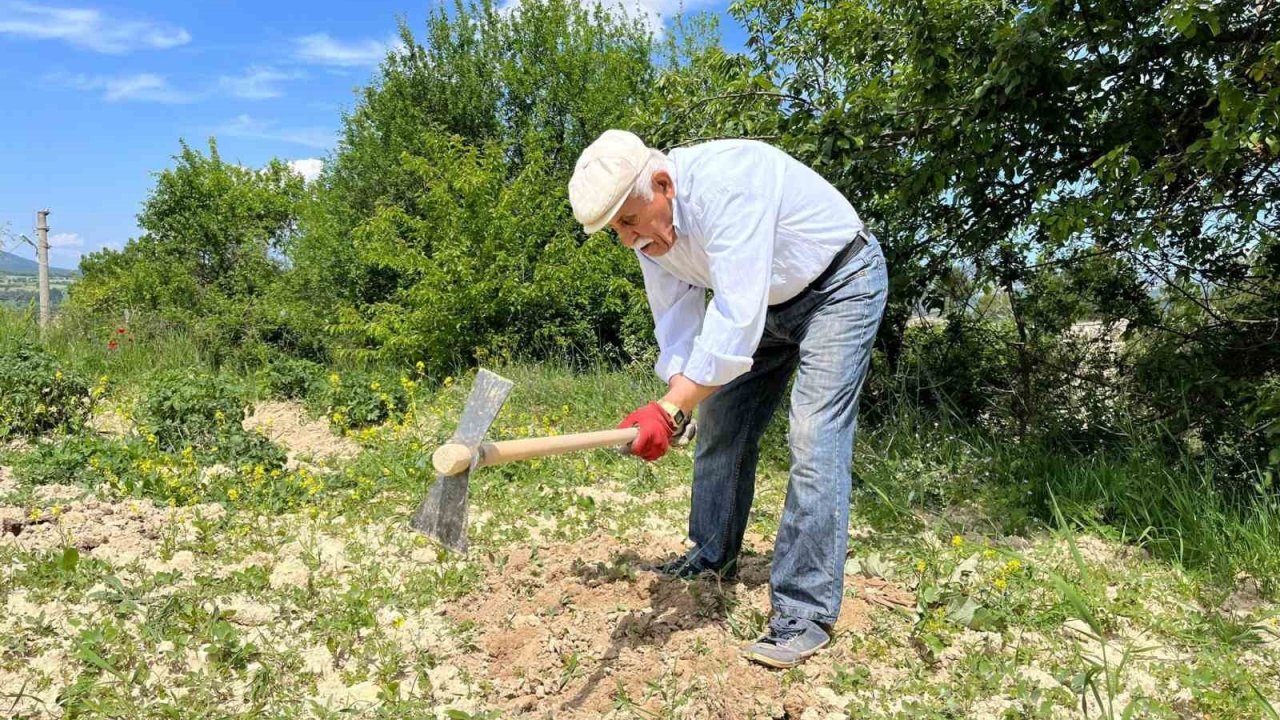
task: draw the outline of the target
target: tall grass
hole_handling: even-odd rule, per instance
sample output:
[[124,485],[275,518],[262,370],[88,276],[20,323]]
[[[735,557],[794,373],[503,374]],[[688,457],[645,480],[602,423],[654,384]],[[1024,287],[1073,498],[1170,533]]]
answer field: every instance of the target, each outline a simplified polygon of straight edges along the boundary
[[46,332],[41,336],[34,310],[0,310],[0,336],[21,338],[39,343],[70,366],[92,378],[107,376],[115,383],[128,386],[140,383],[157,372],[205,365],[198,344],[182,329],[154,319],[136,317],[127,323],[122,319],[113,321],[90,317],[67,311],[56,314]]
[[[1016,440],[929,416],[901,403],[876,426],[863,429],[856,459],[856,471],[863,483],[859,497],[866,513],[902,521],[914,507],[938,508],[977,501],[1002,532],[1020,532],[1033,523],[1093,531],[1145,547],[1156,556],[1227,579],[1242,571],[1273,585],[1280,572],[1280,498],[1261,489],[1260,475],[1255,492],[1227,495],[1215,481],[1212,461],[1188,457],[1170,458],[1155,433],[1132,430],[1124,446],[1085,453],[1070,452],[1033,439]],[[1062,513],[1055,513],[1055,499]]]

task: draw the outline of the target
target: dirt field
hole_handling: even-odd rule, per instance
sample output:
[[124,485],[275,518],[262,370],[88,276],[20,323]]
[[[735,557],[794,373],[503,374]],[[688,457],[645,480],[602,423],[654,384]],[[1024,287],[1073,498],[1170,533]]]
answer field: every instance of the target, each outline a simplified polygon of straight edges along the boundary
[[[0,562],[5,613],[0,621],[0,717],[259,717],[804,718],[882,717],[1053,718],[1116,716],[1219,718],[1223,694],[1250,690],[1274,697],[1280,684],[1280,640],[1276,609],[1247,578],[1231,594],[1206,598],[1180,571],[1134,547],[1087,535],[1074,539],[1089,574],[1075,571],[1067,540],[1045,532],[1016,538],[987,534],[977,512],[926,518],[911,529],[859,527],[854,532],[843,612],[831,647],[797,670],[777,672],[745,662],[738,649],[761,632],[767,617],[770,538],[753,523],[741,575],[735,582],[669,580],[641,568],[682,551],[688,479],[598,475],[591,484],[512,486],[495,474],[478,478],[471,528],[476,549],[467,558],[447,556],[406,527],[417,497],[392,492],[369,506],[268,515],[215,503],[173,508],[59,485],[31,487],[0,466]],[[290,448],[292,461],[338,473],[362,448],[303,419],[296,407],[261,406],[253,421]],[[1072,614],[1052,578],[1072,577],[1101,632]],[[948,593],[973,600],[1002,619],[986,627],[960,621]],[[1212,622],[1249,634],[1228,657],[1204,636]],[[781,478],[764,477],[758,509],[764,518],[781,502]],[[550,479],[564,465],[528,471]]]

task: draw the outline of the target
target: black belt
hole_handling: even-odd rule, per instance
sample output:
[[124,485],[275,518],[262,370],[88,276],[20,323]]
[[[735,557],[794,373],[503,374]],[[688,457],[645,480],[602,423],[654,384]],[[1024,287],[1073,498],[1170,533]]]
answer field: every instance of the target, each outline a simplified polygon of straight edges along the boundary
[[796,302],[814,288],[820,286],[847,262],[858,254],[868,244],[868,236],[865,230],[859,230],[855,238],[838,251],[823,271],[801,291],[793,297],[779,304],[770,306],[770,309],[782,309]]

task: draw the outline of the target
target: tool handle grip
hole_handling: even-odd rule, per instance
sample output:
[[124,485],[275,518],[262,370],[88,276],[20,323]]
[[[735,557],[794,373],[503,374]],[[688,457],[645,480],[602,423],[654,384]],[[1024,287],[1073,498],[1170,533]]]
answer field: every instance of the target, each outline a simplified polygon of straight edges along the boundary
[[[476,450],[478,457],[475,467],[481,467],[562,454],[577,451],[627,445],[637,437],[638,428],[630,428],[525,439],[482,443]],[[470,465],[471,455],[466,446],[454,444],[441,446],[433,455],[433,464],[436,470],[443,475],[453,475],[463,472]]]

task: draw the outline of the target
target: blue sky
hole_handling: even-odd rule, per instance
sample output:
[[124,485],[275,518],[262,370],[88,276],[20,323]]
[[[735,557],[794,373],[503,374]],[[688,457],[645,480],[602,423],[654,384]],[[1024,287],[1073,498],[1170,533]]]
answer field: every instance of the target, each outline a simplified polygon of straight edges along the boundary
[[[0,227],[31,235],[37,209],[49,207],[53,265],[74,268],[81,254],[103,247],[119,247],[138,234],[136,215],[159,170],[169,166],[182,138],[202,149],[207,137],[216,136],[223,158],[256,167],[275,157],[296,162],[299,170],[314,171],[332,146],[342,111],[354,105],[356,89],[368,82],[395,33],[398,15],[417,31],[434,3],[344,2],[333,0],[177,3],[152,1],[51,3],[0,1]],[[625,0],[628,6],[656,21],[679,9],[723,11],[727,0]],[[736,45],[740,33],[729,19],[721,19],[727,46]],[[34,254],[27,246],[4,243],[4,249],[30,258]]]

